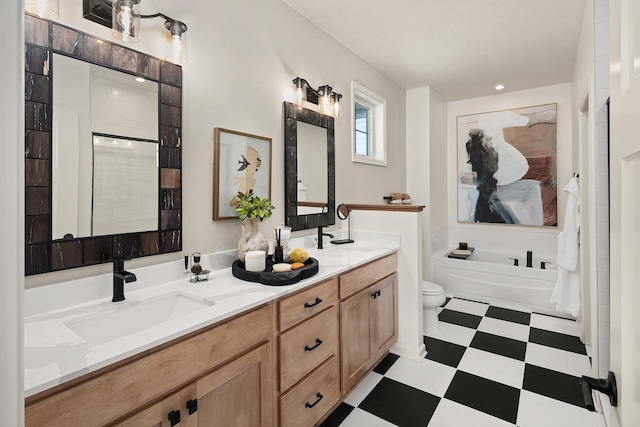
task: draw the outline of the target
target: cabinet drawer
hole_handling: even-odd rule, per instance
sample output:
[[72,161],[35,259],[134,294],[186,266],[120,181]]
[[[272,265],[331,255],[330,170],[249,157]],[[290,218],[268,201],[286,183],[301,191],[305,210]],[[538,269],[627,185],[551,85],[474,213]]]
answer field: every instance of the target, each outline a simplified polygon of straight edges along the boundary
[[278,302],[279,330],[283,331],[309,318],[333,305],[338,301],[337,278],[333,278],[323,283],[286,298]]
[[282,427],[313,426],[335,405],[340,397],[339,376],[339,365],[337,356],[333,356],[319,368],[299,384],[280,397],[280,423]]
[[293,328],[279,336],[280,384],[280,392],[285,391],[331,356],[337,354],[338,350],[339,331],[338,322],[338,307],[334,305],[333,307]]
[[344,299],[349,296],[358,292],[372,284],[395,272],[397,268],[396,261],[396,255],[395,253],[380,259],[346,273],[340,276],[340,298]]

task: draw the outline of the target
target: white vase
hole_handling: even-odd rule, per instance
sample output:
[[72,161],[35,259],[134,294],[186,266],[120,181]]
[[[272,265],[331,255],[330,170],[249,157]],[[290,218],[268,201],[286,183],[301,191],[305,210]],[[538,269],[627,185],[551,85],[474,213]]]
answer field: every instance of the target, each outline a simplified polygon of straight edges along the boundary
[[269,246],[267,241],[263,235],[259,230],[259,226],[260,222],[259,218],[251,218],[241,223],[242,235],[238,243],[237,252],[238,250],[238,259],[242,262],[244,262],[246,252],[253,251],[264,251],[266,256]]

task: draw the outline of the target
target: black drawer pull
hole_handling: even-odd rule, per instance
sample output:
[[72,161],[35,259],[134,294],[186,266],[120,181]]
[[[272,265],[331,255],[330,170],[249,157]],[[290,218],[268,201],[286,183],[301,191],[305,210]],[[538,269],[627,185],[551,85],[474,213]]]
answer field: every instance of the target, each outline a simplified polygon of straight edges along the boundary
[[318,404],[323,398],[323,396],[322,394],[318,392],[316,395],[317,399],[314,403],[311,404],[308,402],[305,403],[305,408],[312,408]]
[[379,290],[375,290],[377,291],[374,291],[371,295],[373,299],[377,299],[377,296],[378,298],[381,294],[381,291]]
[[305,301],[304,308],[310,308],[315,306],[321,303],[322,303],[323,300],[318,297],[316,297],[315,302],[311,304],[310,304],[306,302]]
[[168,413],[168,419],[170,422],[170,426],[172,427],[180,423],[181,419],[179,410],[175,410]]
[[320,338],[316,338],[315,343],[316,344],[312,347],[307,346],[309,345],[305,345],[305,351],[311,351],[313,350],[322,344],[323,342]]
[[196,399],[191,399],[186,402],[186,407],[190,416],[192,414],[195,413],[198,409],[198,400]]

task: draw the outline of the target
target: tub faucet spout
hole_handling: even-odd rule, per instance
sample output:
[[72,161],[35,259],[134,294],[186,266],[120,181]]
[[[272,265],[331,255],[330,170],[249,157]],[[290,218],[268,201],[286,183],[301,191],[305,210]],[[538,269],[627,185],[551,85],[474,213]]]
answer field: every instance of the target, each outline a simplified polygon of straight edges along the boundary
[[531,251],[527,251],[527,254],[526,267],[532,268],[533,266],[532,257],[533,259],[533,252]]

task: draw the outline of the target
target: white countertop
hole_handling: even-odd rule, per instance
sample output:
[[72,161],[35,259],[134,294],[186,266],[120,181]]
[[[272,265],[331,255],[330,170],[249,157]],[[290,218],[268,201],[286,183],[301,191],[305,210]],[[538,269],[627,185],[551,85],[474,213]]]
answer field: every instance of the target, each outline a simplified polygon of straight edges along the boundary
[[[375,259],[397,251],[401,245],[396,235],[387,235],[380,238],[356,238],[356,243],[344,245],[325,244],[324,250],[308,249],[310,256],[319,260],[319,272],[315,276],[287,286],[270,286],[243,281],[232,276],[230,267],[212,272],[207,282],[190,283],[186,274],[181,279],[157,284],[144,283],[135,288],[125,284],[125,302],[111,303],[111,295],[105,297],[104,284],[110,280],[111,275],[98,276],[94,280],[102,282],[102,297],[79,303],[70,295],[75,291],[73,286],[51,285],[45,288],[29,290],[25,295],[27,306],[24,329],[25,349],[25,396],[30,396],[169,341],[309,286]],[[131,307],[133,314],[137,304],[160,296],[176,293],[188,297],[189,301],[203,301],[213,305],[150,326],[142,330],[117,337],[120,331],[113,331],[114,338],[103,343],[91,343],[92,339],[84,339],[66,325],[78,319],[85,319],[97,313],[103,313]],[[45,299],[56,293],[56,298],[64,300],[64,292],[68,292],[75,305],[34,312],[30,307],[48,307]],[[145,280],[145,274],[140,274],[135,270],[129,270],[138,276],[138,282]]]

